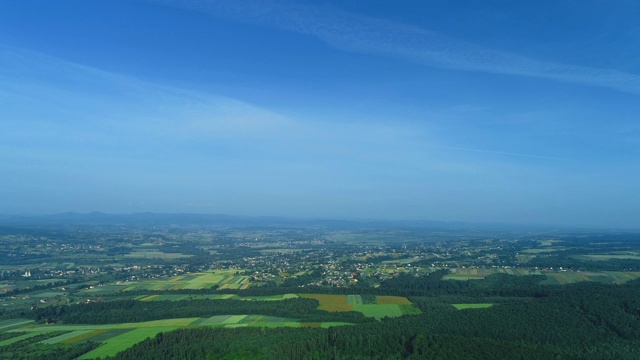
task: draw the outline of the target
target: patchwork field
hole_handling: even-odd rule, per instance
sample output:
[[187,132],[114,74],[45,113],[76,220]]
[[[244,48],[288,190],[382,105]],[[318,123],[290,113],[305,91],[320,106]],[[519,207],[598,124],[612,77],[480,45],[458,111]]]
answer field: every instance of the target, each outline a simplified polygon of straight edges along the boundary
[[377,296],[374,304],[363,304],[361,295],[334,295],[312,294],[298,294],[301,297],[317,299],[320,303],[318,309],[329,311],[355,311],[363,313],[365,316],[380,319],[384,317],[397,317],[405,315],[421,314],[420,310],[415,307],[407,298],[395,296]]
[[288,294],[265,296],[251,296],[243,297],[233,294],[163,294],[161,295],[140,295],[135,297],[134,300],[147,301],[169,301],[192,300],[208,299],[217,300],[233,299],[236,300],[259,301],[277,301],[299,297],[295,294]]
[[577,255],[572,257],[582,260],[604,261],[613,259],[632,260],[640,260],[640,255],[634,254],[595,254],[591,255]]
[[[612,284],[621,284],[640,277],[640,272],[629,272],[607,271],[590,272],[558,271],[533,270],[506,268],[490,268],[486,269],[468,268],[451,269],[452,273],[444,276],[443,280],[480,280],[492,274],[501,273],[518,276],[535,275],[544,275],[548,278],[544,280],[540,284],[549,285],[568,284],[583,281],[591,281]],[[607,256],[616,256],[614,255],[604,255]],[[620,255],[624,257],[629,255]]]
[[446,280],[466,280],[483,279],[488,276],[498,273],[502,273],[512,275],[522,276],[531,275],[541,275],[542,273],[537,270],[502,268],[456,268],[451,270],[452,273],[444,276],[443,279]]
[[3,346],[7,346],[17,342],[20,341],[39,335],[41,333],[28,333],[26,334],[21,335],[2,341],[0,341],[0,348]]
[[[183,328],[208,326],[230,328],[250,326],[263,327],[325,327],[349,325],[341,322],[300,322],[294,319],[257,315],[223,315],[204,318],[187,318],[171,319],[134,323],[127,323],[100,325],[83,324],[73,325],[38,325],[29,320],[20,319],[0,321],[0,331],[14,332],[17,336],[3,341],[0,345],[6,345],[45,333],[52,336],[40,342],[43,344],[72,344],[88,341],[102,343],[99,347],[83,355],[79,359],[91,359],[111,356],[147,338],[152,337],[161,332]],[[319,308],[328,311],[358,311],[369,317],[380,319],[384,317],[396,317],[408,314],[417,314],[421,312],[405,297],[387,296],[367,297],[367,303],[363,303],[363,298],[359,295],[290,294],[267,296],[241,297],[231,294],[191,294],[157,295],[138,295],[134,298],[141,301],[178,300],[193,299],[238,299],[250,301],[275,301],[298,297],[316,298],[320,303]],[[173,284],[191,285],[196,284],[209,284],[213,282],[231,282],[238,278],[235,273],[223,272],[212,272],[172,278],[165,282]],[[141,282],[148,287],[152,282]]]
[[551,285],[568,284],[583,281],[590,281],[608,284],[621,284],[640,277],[640,272],[621,272],[611,271],[591,272],[586,271],[582,272],[547,272],[543,273],[548,277],[540,284]]
[[147,338],[153,337],[161,332],[175,330],[175,327],[158,327],[154,328],[144,328],[134,329],[125,333],[115,336],[107,340],[99,347],[79,357],[79,359],[93,359],[98,357],[102,358],[115,355],[119,352],[128,348]]
[[33,320],[23,319],[10,319],[8,320],[4,320],[0,321],[0,331],[6,330],[11,328],[14,327],[31,323],[35,322]]
[[70,344],[87,341],[92,341],[102,343],[99,347],[83,355],[78,359],[85,359],[102,358],[114,355],[118,352],[128,348],[149,337],[154,337],[156,334],[181,328],[209,326],[230,328],[250,326],[261,327],[325,327],[350,325],[342,322],[304,323],[292,319],[259,315],[223,315],[206,318],[187,318],[171,319],[134,323],[128,323],[101,325],[36,325],[31,321],[20,319],[2,321],[0,326],[5,326],[8,332],[26,333],[0,342],[0,347],[45,333],[61,332],[61,335],[55,336],[40,342],[44,344],[55,344],[59,343]]
[[123,256],[126,258],[134,258],[155,259],[172,259],[187,258],[193,255],[187,255],[179,253],[166,253],[155,250],[153,251],[142,251],[132,252]]
[[218,270],[208,272],[194,273],[162,279],[155,279],[125,282],[83,290],[83,293],[90,294],[105,292],[150,290],[154,291],[161,290],[204,289],[209,289],[217,286],[221,289],[246,289],[249,285],[249,277],[242,275],[236,275],[237,270]]

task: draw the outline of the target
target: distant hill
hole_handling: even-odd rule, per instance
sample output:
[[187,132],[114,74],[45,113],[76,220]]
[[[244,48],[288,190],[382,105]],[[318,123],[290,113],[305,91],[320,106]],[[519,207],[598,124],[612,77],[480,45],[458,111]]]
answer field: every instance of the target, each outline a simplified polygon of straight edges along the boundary
[[0,215],[0,226],[29,228],[36,227],[65,226],[112,226],[155,227],[204,227],[235,228],[264,227],[319,228],[333,230],[387,230],[417,230],[421,229],[438,232],[459,231],[486,235],[490,233],[496,234],[521,233],[575,232],[580,233],[594,231],[628,231],[630,230],[601,229],[590,229],[565,226],[558,226],[527,224],[485,223],[450,221],[409,220],[305,218],[274,216],[243,216],[223,214],[165,213],[144,212],[127,214],[112,214],[95,211],[88,213],[70,212],[46,215],[19,214],[13,215]]
[[[259,217],[239,216],[220,214],[162,213],[153,213],[149,212],[126,214],[110,214],[99,212],[84,213],[68,212],[59,214],[45,215],[0,215],[0,225],[9,226],[98,225],[118,225],[148,227],[158,226],[165,227],[207,226],[220,227],[318,227],[335,229],[396,228],[424,228],[449,230],[460,229],[486,228],[495,226],[456,222],[421,221],[358,220],[301,218],[264,216]],[[504,225],[499,226],[504,230]]]

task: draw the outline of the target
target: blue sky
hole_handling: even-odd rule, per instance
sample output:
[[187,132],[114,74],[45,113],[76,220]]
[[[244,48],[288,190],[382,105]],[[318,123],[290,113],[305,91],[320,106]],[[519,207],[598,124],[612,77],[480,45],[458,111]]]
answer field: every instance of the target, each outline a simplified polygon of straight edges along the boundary
[[54,213],[68,211],[126,213],[146,211],[345,218],[414,219],[633,228],[640,226],[640,4],[635,1],[249,1],[149,0],[145,1],[27,0],[0,3],[0,213]]

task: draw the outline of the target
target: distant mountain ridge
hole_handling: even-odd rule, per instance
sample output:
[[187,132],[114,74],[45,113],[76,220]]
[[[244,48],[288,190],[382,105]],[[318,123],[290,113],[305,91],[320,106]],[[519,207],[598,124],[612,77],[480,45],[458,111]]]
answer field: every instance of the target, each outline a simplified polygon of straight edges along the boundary
[[311,218],[301,218],[270,216],[242,216],[222,214],[168,213],[156,213],[148,212],[125,214],[110,214],[96,211],[89,213],[70,212],[47,215],[0,215],[0,225],[9,226],[35,226],[58,225],[115,225],[138,226],[204,226],[241,227],[264,226],[305,227],[321,227],[341,229],[364,228],[383,228],[396,227],[419,228],[465,229],[488,226],[459,222],[423,221],[364,220],[329,219]]

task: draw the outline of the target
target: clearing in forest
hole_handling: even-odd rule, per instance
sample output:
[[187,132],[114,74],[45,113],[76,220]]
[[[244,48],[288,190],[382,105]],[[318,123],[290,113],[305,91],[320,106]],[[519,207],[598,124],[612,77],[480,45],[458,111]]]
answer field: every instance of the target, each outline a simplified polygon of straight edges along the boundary
[[318,309],[328,311],[355,311],[360,312],[366,316],[378,319],[385,317],[398,317],[404,315],[416,315],[422,312],[412,304],[406,297],[394,296],[376,296],[376,303],[372,304],[363,304],[362,295],[337,295],[315,294],[299,294],[300,297],[317,299],[320,303]]

